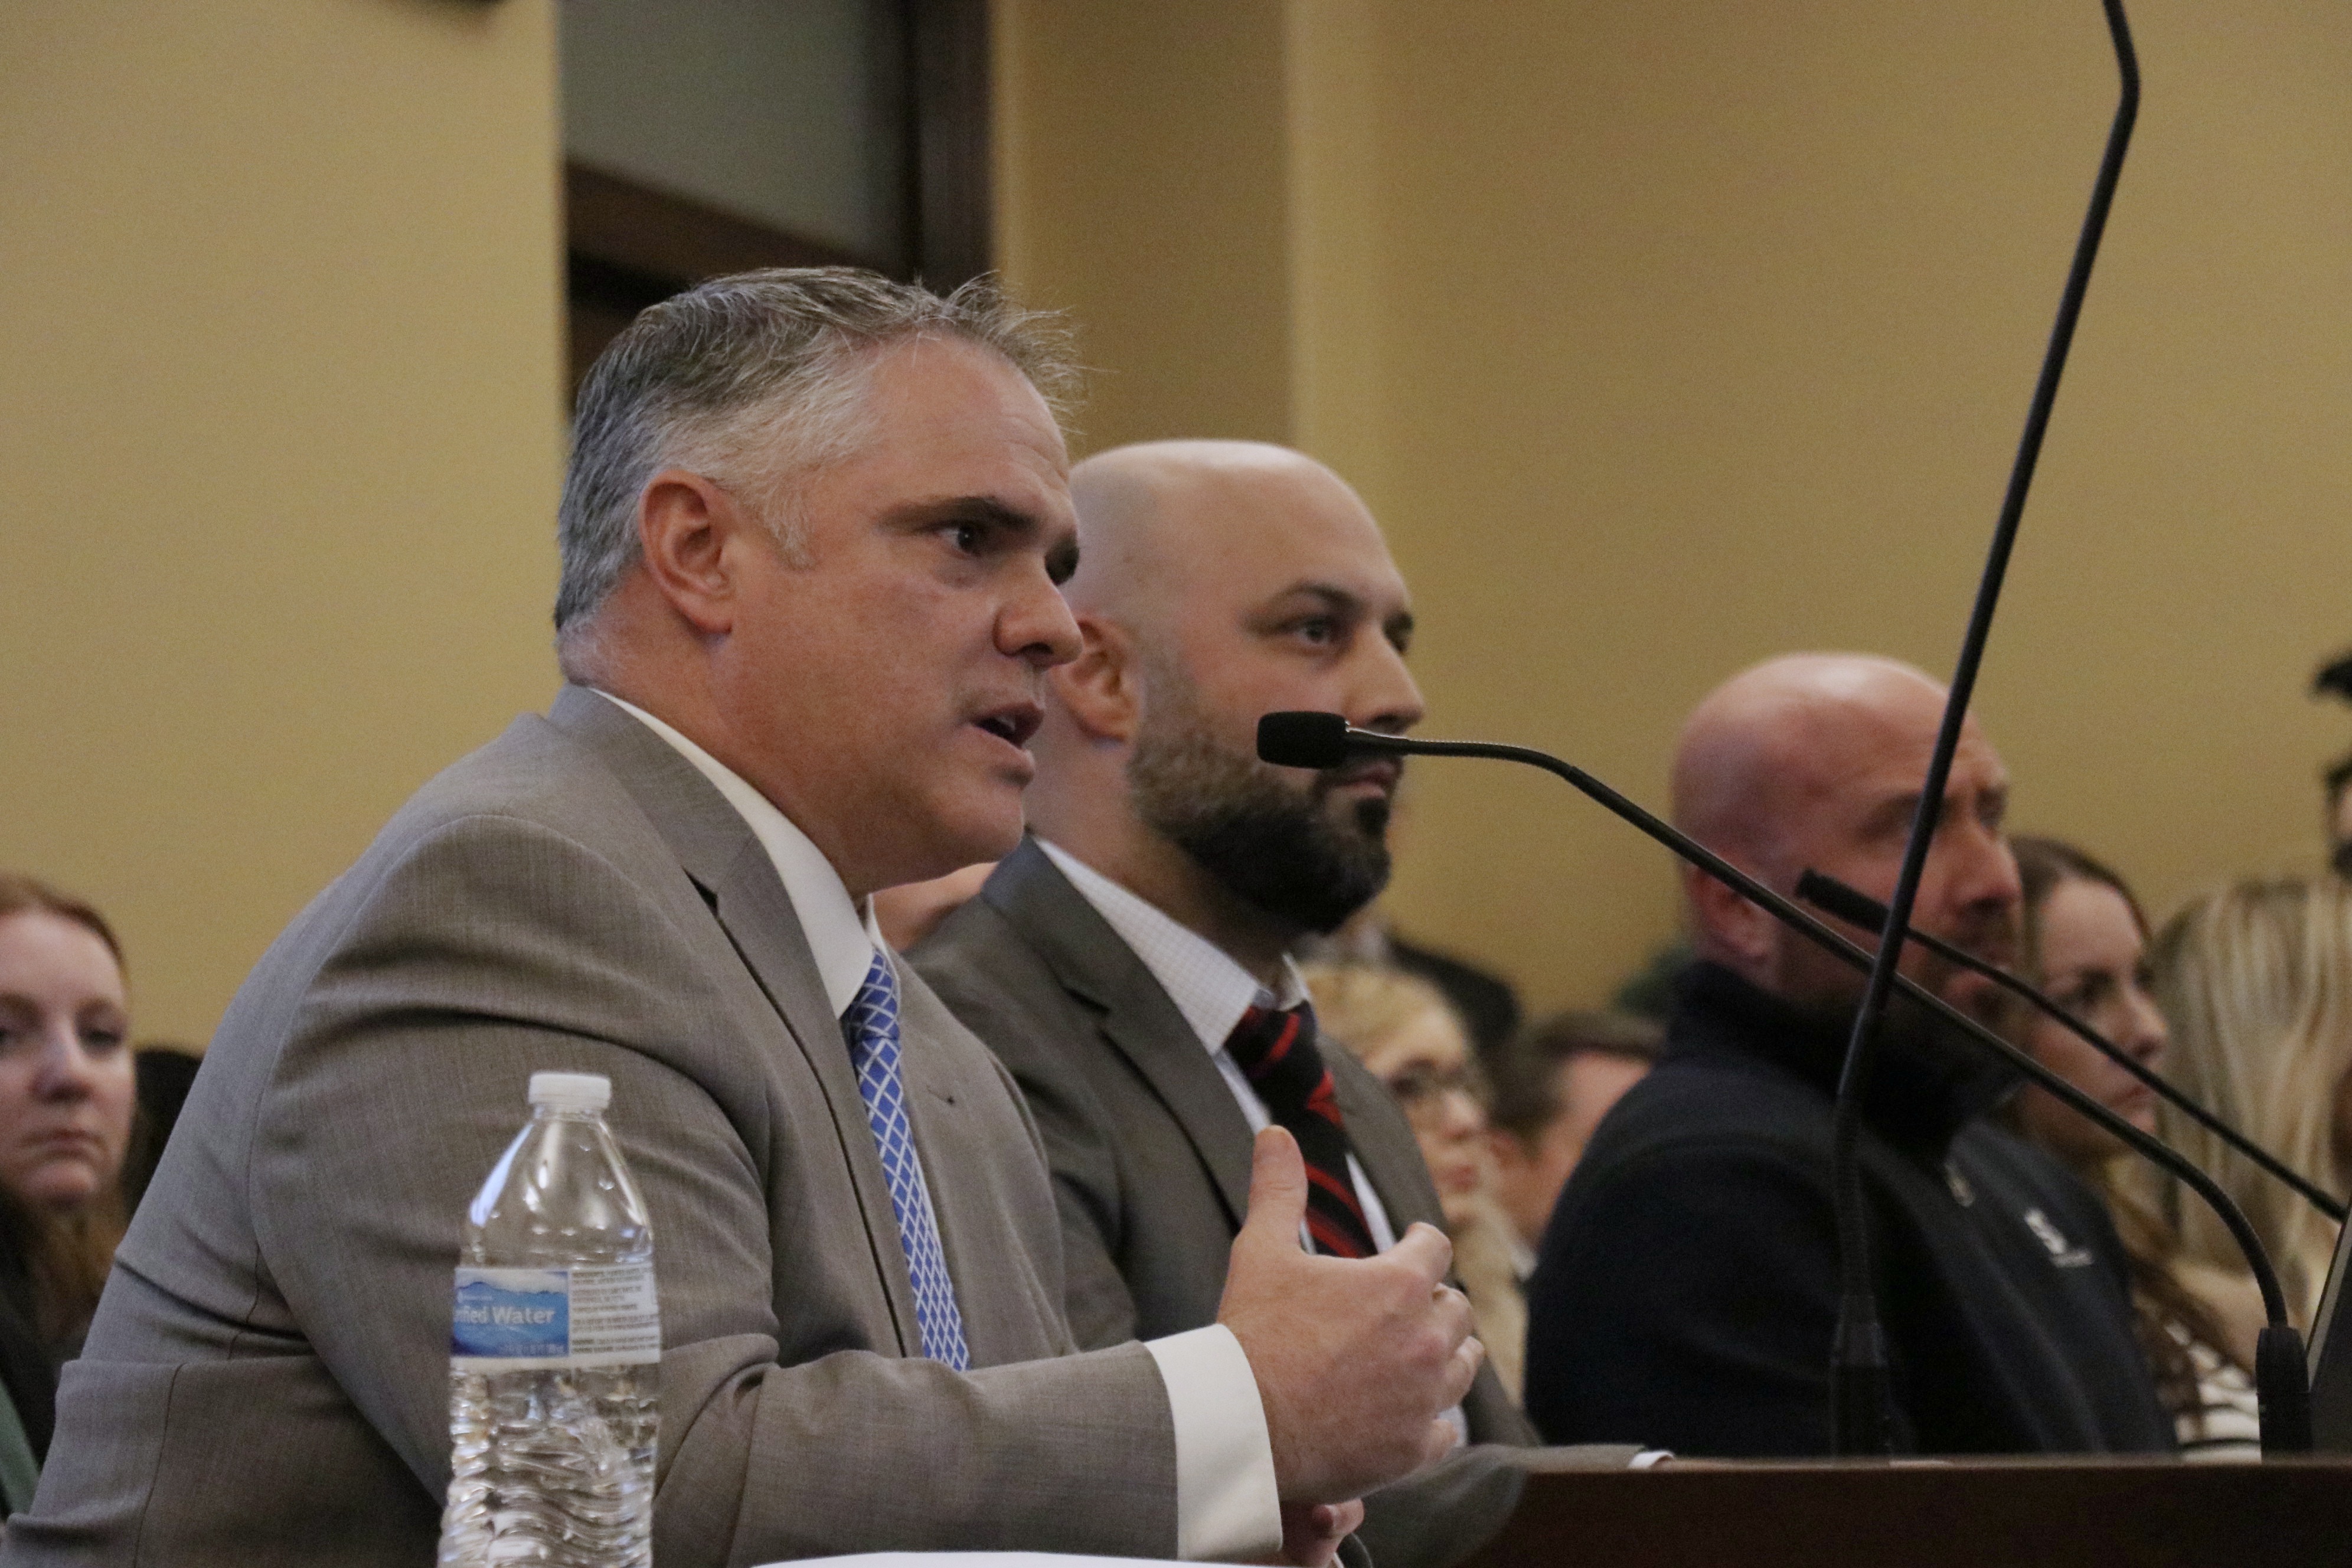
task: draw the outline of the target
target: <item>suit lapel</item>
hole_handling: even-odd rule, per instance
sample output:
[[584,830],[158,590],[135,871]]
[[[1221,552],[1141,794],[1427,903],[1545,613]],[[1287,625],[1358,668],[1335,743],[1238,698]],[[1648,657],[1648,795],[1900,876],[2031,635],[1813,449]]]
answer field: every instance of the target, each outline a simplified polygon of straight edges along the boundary
[[739,813],[685,757],[638,721],[589,689],[567,686],[551,710],[550,721],[591,748],[610,767],[674,851],[744,964],[782,1020],[805,1067],[821,1089],[841,1152],[850,1171],[869,1248],[886,1292],[902,1354],[920,1353],[912,1283],[876,1145],[838,1020],[832,1011],[798,915],[769,857]]
[[1443,1228],[1442,1209],[1415,1137],[1391,1093],[1336,1041],[1320,1041],[1322,1054],[1333,1076],[1335,1091],[1356,1157],[1386,1213],[1393,1234],[1400,1236],[1417,1220]]
[[1065,989],[1099,1016],[1098,1027],[1111,1046],[1141,1076],[1182,1129],[1206,1168],[1236,1229],[1246,1214],[1252,1156],[1252,1131],[1210,1053],[1151,973],[1031,838],[1025,839],[988,881],[982,894],[1034,947]]

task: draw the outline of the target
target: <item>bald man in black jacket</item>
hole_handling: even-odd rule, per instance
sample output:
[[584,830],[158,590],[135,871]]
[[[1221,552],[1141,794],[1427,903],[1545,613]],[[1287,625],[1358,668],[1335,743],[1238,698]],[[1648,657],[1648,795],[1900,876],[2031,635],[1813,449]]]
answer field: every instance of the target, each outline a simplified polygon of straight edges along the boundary
[[[1861,979],[1714,879],[1692,871],[1685,883],[1699,963],[1681,982],[1662,1061],[1604,1120],[1553,1215],[1531,1289],[1527,1410],[1551,1442],[1591,1441],[1633,1434],[1691,1456],[1801,1456],[1830,1452],[1829,1371],[1839,1291],[1830,1152],[1833,1089]],[[1859,1142],[1880,1309],[1889,1345],[1893,1436],[1898,1452],[2165,1451],[2174,1440],[2134,1331],[2121,1250],[2100,1202],[2053,1161],[1986,1118],[2014,1084],[2003,1063],[1900,1004],[1881,1029]],[[1784,891],[1811,866],[1883,897],[1892,889],[1941,713],[1942,689],[1908,667],[1852,656],[1793,656],[1746,671],[1705,700],[1685,729],[1674,772],[1676,818],[1700,839]],[[2012,956],[2020,888],[2000,826],[2008,784],[1999,759],[1971,720],[1956,757],[1913,923],[2000,963]],[[1957,1006],[1991,1022],[2000,1004],[1987,984],[1912,947],[1905,971]]]

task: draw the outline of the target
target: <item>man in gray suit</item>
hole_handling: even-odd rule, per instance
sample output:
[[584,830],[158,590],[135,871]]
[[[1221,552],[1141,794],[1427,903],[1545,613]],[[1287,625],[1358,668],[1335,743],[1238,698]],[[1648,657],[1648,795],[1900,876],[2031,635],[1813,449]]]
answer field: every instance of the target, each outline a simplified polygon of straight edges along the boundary
[[[1254,726],[1270,710],[1331,710],[1367,728],[1402,732],[1422,716],[1422,699],[1403,660],[1412,625],[1406,588],[1369,512],[1339,476],[1295,452],[1255,443],[1190,441],[1130,446],[1088,458],[1073,474],[1083,559],[1066,591],[1086,642],[1079,658],[1051,672],[1025,841],[915,953],[918,967],[952,1010],[1013,1068],[1046,1141],[1064,1225],[1070,1314],[1081,1343],[1105,1347],[1213,1321],[1233,1240],[1246,1214],[1253,1128],[1273,1121],[1298,1129],[1315,1185],[1307,1220],[1320,1249],[1375,1251],[1412,1223],[1438,1223],[1440,1205],[1410,1126],[1385,1089],[1299,1015],[1278,1066],[1265,1066],[1266,1026],[1304,1001],[1287,951],[1307,931],[1328,931],[1380,891],[1390,868],[1385,834],[1399,764],[1383,758],[1315,775],[1256,763]],[[1472,1446],[1414,1479],[1368,1499],[1365,1536],[1382,1568],[1423,1568],[1464,1557],[1500,1527],[1522,1490],[1531,1430],[1483,1369],[1456,1416]],[[1623,1466],[1633,1448],[1580,1452],[1572,1460]]]
[[1263,1139],[1230,1283],[1209,1331],[1077,1354],[1064,1315],[1058,1238],[1045,1168],[1010,1079],[873,936],[866,893],[1007,850],[1017,837],[1042,672],[1079,648],[1057,586],[1075,551],[1050,342],[983,289],[943,300],[865,274],[822,270],[722,279],[649,311],[610,349],[583,387],[562,515],[559,650],[571,682],[554,704],[430,782],[266,955],[226,1015],[60,1398],[60,1424],[33,1509],[9,1526],[6,1563],[416,1563],[429,1559],[446,1478],[450,1276],[466,1202],[520,1117],[530,1071],[577,1068],[611,1077],[614,1123],[652,1213],[664,1335],[656,1554],[671,1568],[883,1548],[1000,1548],[1322,1561],[1358,1512],[1349,1500],[1435,1454],[1479,1357],[1433,1231],[1366,1263],[1308,1256],[1295,1239],[1306,1184],[1292,1145]]

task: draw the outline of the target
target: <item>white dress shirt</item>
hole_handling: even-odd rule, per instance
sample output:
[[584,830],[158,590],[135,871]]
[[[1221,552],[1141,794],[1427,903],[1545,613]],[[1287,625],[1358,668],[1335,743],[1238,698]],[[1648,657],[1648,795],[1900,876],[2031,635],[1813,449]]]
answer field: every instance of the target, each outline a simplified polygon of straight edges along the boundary
[[[1169,1401],[1175,1440],[1179,1557],[1188,1561],[1243,1561],[1272,1555],[1281,1545],[1281,1523],[1269,1435],[1255,1377],[1238,1340],[1221,1324],[1146,1342],[1160,1373]],[[845,1015],[862,988],[877,952],[898,968],[868,907],[862,910],[818,847],[756,789],[665,721],[608,693],[599,693],[644,723],[698,769],[741,816],[772,862],[798,916],[835,1017]]]

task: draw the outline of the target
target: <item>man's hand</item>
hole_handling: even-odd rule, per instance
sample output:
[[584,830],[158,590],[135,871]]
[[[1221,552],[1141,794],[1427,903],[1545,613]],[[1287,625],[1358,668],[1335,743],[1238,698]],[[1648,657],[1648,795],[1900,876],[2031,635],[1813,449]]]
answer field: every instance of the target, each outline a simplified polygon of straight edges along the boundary
[[1444,1284],[1452,1247],[1441,1231],[1416,1223],[1391,1250],[1376,1258],[1350,1260],[1307,1254],[1299,1244],[1307,1179],[1291,1134],[1270,1127],[1256,1139],[1249,1213],[1234,1245],[1218,1317],[1243,1345],[1256,1380],[1268,1424],[1279,1495],[1287,1502],[1331,1502],[1353,1499],[1446,1454],[1454,1437],[1441,1413],[1461,1401],[1484,1357],[1465,1297]]

